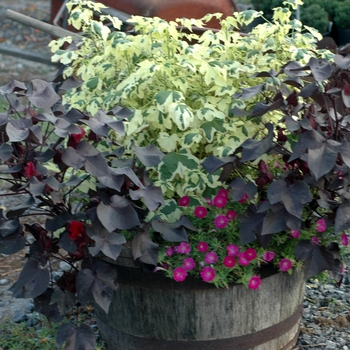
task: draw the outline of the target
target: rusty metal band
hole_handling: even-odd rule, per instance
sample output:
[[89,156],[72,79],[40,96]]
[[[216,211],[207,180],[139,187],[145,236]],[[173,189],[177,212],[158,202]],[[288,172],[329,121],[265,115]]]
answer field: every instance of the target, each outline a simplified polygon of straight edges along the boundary
[[[204,340],[194,340],[184,341],[168,340],[145,338],[135,336],[121,332],[108,326],[97,318],[98,326],[104,334],[108,334],[108,337],[114,340],[117,345],[108,349],[126,349],[149,350],[222,350],[233,349],[248,350],[284,335],[294,327],[300,321],[302,310],[301,304],[292,315],[279,323],[251,334],[244,335],[230,338],[202,341]],[[298,331],[291,341],[279,350],[287,350],[292,349],[296,342],[298,337]]]

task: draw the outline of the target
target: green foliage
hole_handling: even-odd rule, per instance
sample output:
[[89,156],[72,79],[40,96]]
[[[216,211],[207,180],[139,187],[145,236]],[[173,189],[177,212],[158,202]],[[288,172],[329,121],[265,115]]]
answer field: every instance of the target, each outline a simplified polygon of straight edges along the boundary
[[[192,190],[199,199],[207,187],[218,187],[218,178],[215,174],[209,178],[199,165],[210,154],[220,157],[229,154],[244,140],[263,129],[265,121],[277,122],[278,114],[268,115],[264,121],[257,123],[235,112],[230,113],[231,109],[248,110],[258,101],[254,98],[244,101],[232,100],[232,95],[243,88],[247,88],[263,81],[254,74],[259,71],[279,70],[284,63],[295,59],[304,65],[312,55],[318,57],[323,53],[312,50],[320,36],[315,32],[307,32],[299,22],[290,19],[295,1],[289,1],[290,9],[276,9],[273,23],[266,23],[256,28],[245,37],[231,28],[242,28],[261,15],[257,12],[249,10],[221,20],[222,29],[217,32],[207,31],[203,35],[189,34],[177,30],[177,24],[190,29],[192,24],[202,28],[212,15],[207,16],[201,20],[180,19],[178,23],[165,21],[158,18],[146,18],[135,16],[131,19],[137,32],[135,36],[117,31],[112,31],[93,18],[92,4],[84,1],[84,11],[80,0],[70,2],[71,15],[70,23],[85,33],[83,41],[79,46],[63,50],[59,49],[64,40],[52,41],[53,59],[69,65],[64,73],[66,77],[75,76],[81,80],[80,85],[67,91],[63,100],[72,108],[78,108],[94,115],[101,109],[107,112],[119,105],[130,109],[133,114],[125,123],[125,135],[116,135],[115,141],[127,147],[127,151],[132,154],[131,145],[133,141],[138,147],[152,143],[165,153],[188,151],[194,161],[186,165],[175,158],[173,166],[178,176],[166,180],[162,171],[163,163],[151,170],[151,176],[156,185],[161,186],[166,198],[170,198],[176,193],[179,197]],[[202,179],[206,186],[200,186],[187,177],[189,172]],[[272,79],[264,83],[265,97],[269,96],[269,91],[274,83]]]
[[346,0],[347,1],[341,1],[337,2],[335,6],[334,21],[337,25],[339,29],[350,29],[350,1]]
[[324,33],[327,32],[329,23],[327,11],[319,5],[317,4],[313,4],[307,7],[303,7],[301,13],[300,17],[302,23],[309,25],[317,29],[320,33]]

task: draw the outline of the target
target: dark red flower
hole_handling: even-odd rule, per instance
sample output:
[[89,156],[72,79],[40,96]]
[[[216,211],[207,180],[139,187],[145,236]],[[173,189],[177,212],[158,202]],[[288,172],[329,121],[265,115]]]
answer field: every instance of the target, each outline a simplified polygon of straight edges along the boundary
[[70,222],[68,230],[70,234],[69,234],[68,238],[69,238],[75,241],[82,237],[85,231],[85,228],[82,222],[73,220],[73,221]]
[[67,145],[75,149],[76,148],[78,144],[85,135],[86,133],[84,129],[82,127],[78,126],[80,133],[75,133],[70,135],[68,141]]
[[28,162],[25,166],[24,168],[23,175],[28,179],[32,178],[33,176],[40,177],[40,174],[33,162]]

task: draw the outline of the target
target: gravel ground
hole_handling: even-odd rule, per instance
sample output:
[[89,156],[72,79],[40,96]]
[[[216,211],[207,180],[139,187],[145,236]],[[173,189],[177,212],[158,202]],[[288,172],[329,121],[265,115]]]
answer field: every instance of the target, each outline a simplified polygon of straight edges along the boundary
[[[35,1],[21,0],[14,1],[10,0],[0,0],[0,47],[13,48],[25,52],[34,53],[42,57],[50,57],[50,51],[47,45],[51,40],[50,36],[35,29],[30,28],[6,18],[6,10],[9,9],[45,22],[49,22],[50,16],[50,4],[49,0],[37,0]],[[0,50],[0,86],[4,85],[14,79],[24,82],[27,82],[34,78],[40,78],[49,81],[53,79],[56,70],[55,66],[38,63],[34,61],[26,60],[3,54],[2,55]]]
[[[327,350],[333,349],[340,350],[350,350],[350,275],[348,271],[340,287],[330,282],[324,285],[314,282],[309,282],[306,288],[300,337],[294,350],[310,349],[314,350],[318,349]],[[5,13],[8,8],[47,22],[50,16],[50,5],[49,1],[38,0],[34,1],[24,0],[18,0],[14,2],[10,0],[0,0],[0,45],[11,45],[26,51],[36,52],[43,56],[49,56],[49,50],[47,45],[52,38],[48,35],[23,26],[5,18]],[[20,253],[12,257],[0,256],[0,322],[4,321],[6,317],[11,317],[14,322],[22,321],[33,322],[33,305],[31,300],[11,299],[11,293],[7,290],[17,278],[24,259],[24,254]],[[0,86],[4,85],[13,79],[26,82],[33,78],[39,78],[51,81],[56,71],[55,67],[0,54]],[[0,197],[0,207],[10,207],[15,205],[13,197]],[[11,265],[11,274],[9,269]]]

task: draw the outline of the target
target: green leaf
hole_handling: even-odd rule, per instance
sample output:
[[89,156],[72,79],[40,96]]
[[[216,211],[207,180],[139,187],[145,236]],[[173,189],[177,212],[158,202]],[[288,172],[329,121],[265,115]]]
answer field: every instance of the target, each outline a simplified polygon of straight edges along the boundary
[[176,91],[168,90],[164,91],[162,91],[156,94],[155,99],[157,104],[157,108],[162,112],[164,113],[168,112],[170,104],[177,102],[180,102],[184,100],[184,98],[182,94]]
[[92,77],[94,78],[90,78],[86,84],[86,86],[90,89],[88,90],[93,91],[95,88],[96,90],[97,84],[98,86],[99,78],[97,77]]
[[212,142],[214,137],[214,134],[217,132],[224,133],[227,131],[225,127],[223,126],[224,122],[221,120],[214,120],[212,121],[203,123],[200,128],[204,131],[205,136],[208,142]]
[[162,160],[159,167],[159,172],[161,180],[168,181],[174,179],[175,175],[179,175],[182,179],[190,169],[195,169],[200,166],[198,160],[186,150],[182,150],[178,153],[172,152],[167,154]]
[[185,130],[190,127],[194,120],[194,116],[190,108],[185,104],[181,103],[182,104],[176,104],[174,103],[169,106],[169,115],[174,122],[180,130]]

